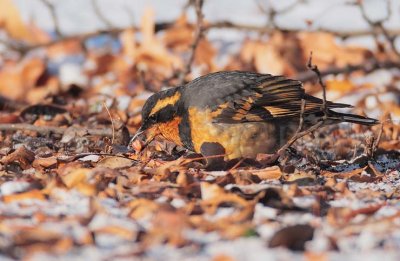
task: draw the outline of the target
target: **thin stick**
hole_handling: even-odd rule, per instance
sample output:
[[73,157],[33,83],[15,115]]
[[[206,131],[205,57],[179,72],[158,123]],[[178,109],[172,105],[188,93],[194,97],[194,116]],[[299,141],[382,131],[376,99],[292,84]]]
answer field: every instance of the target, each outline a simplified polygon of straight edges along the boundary
[[[299,124],[297,129],[295,133],[289,141],[277,151],[277,154],[280,155],[287,149],[291,146],[292,146],[295,141],[300,138],[299,136],[303,127],[304,123],[304,115],[305,107],[306,103],[304,99],[302,99],[301,107],[301,111],[300,115]],[[305,135],[304,133],[303,137]]]
[[103,106],[104,106],[109,116],[112,126],[112,137],[111,144],[114,144],[115,132],[115,128],[113,119],[111,114],[106,104],[104,103],[106,102],[103,102]]
[[[367,73],[369,73],[378,69],[383,69],[400,68],[400,63],[389,60],[378,61],[375,57],[359,64],[351,65],[350,64],[342,67],[331,67],[327,69],[320,72],[320,76],[323,77],[329,75],[349,74],[357,71],[361,71]],[[307,70],[296,75],[297,76],[293,77],[302,82],[314,80],[314,79],[318,78],[314,71]]]
[[91,3],[93,7],[93,9],[98,18],[109,28],[114,28],[113,24],[104,14],[101,10],[98,4],[98,1],[96,0],[92,0]]
[[195,57],[196,50],[203,36],[204,32],[203,21],[203,17],[204,17],[202,12],[203,0],[195,0],[194,3],[195,13],[196,11],[197,23],[195,33],[194,40],[191,46],[190,51],[189,58],[183,71],[180,73],[179,78],[180,85],[183,85],[185,82],[185,78],[191,71],[192,65],[194,61]]
[[220,154],[218,155],[211,155],[199,157],[193,158],[187,158],[184,160],[185,162],[181,164],[185,164],[189,163],[193,161],[205,159],[209,159],[223,157],[227,155],[225,154]]
[[383,126],[384,122],[381,122],[380,127],[377,138],[375,140],[372,146],[371,150],[372,156],[373,156],[378,147],[382,137],[383,131]]
[[321,110],[323,111],[324,115],[321,121],[319,121],[315,124],[306,130],[304,131],[300,131],[303,127],[304,121],[304,113],[306,104],[304,99],[302,99],[301,110],[300,116],[299,125],[295,133],[291,139],[283,146],[278,150],[276,154],[272,157],[270,161],[276,161],[283,153],[287,149],[296,141],[300,138],[313,132],[319,128],[324,124],[328,117],[328,111],[326,99],[326,86],[322,80],[321,74],[317,66],[312,64],[312,54],[311,52],[307,67],[311,70],[317,75],[320,84],[323,91],[323,102]]
[[234,166],[227,171],[229,173],[236,169],[243,163],[245,159],[243,158],[241,158]]
[[373,34],[377,42],[378,36],[380,35],[379,30],[389,44],[393,52],[397,57],[399,60],[400,58],[400,52],[396,47],[395,41],[395,37],[390,35],[388,31],[383,24],[385,22],[389,20],[391,16],[392,13],[391,8],[391,2],[388,0],[386,0],[386,9],[387,15],[381,19],[376,21],[371,20],[367,14],[363,4],[362,1],[358,1],[357,4],[361,12],[363,18],[370,26],[373,30]]
[[318,78],[318,81],[320,85],[322,88],[323,94],[323,98],[322,109],[325,115],[324,114],[324,119],[328,118],[327,117],[328,111],[326,100],[326,86],[322,80],[322,77],[317,65],[313,65],[312,62],[312,51],[311,51],[309,59],[307,65],[308,68],[315,73]]
[[41,1],[49,10],[53,21],[54,27],[56,33],[58,38],[62,37],[63,35],[61,32],[58,18],[54,4],[52,3],[48,0],[41,0]]
[[[347,31],[348,32],[334,31],[323,28],[319,28],[312,30],[305,30],[281,27],[276,28],[265,26],[258,26],[234,23],[229,21],[221,21],[217,22],[211,23],[203,26],[203,33],[215,29],[227,29],[257,32],[261,34],[269,34],[278,31],[292,33],[296,33],[305,31],[308,32],[322,32],[329,33],[344,39],[351,37],[357,37],[374,35],[374,33],[369,30]],[[105,30],[100,30],[79,34],[64,36],[60,37],[49,42],[31,45],[27,45],[21,42],[16,42],[16,41],[0,39],[0,43],[4,44],[8,48],[20,53],[24,54],[34,49],[46,47],[54,45],[64,41],[73,40],[85,41],[86,40],[93,37],[104,34],[115,36],[126,30],[131,29],[139,30],[141,28],[129,26],[131,27],[112,28]],[[165,23],[159,23],[155,25],[156,31],[168,29],[175,25],[175,22],[167,22]],[[385,29],[386,34],[391,37],[400,36],[400,29]]]

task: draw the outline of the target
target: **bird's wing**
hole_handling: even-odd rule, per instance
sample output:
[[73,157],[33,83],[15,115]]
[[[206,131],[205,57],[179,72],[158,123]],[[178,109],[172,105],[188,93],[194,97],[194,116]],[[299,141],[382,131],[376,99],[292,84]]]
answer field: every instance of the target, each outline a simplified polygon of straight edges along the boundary
[[[260,75],[259,79],[242,88],[238,88],[236,92],[229,94],[219,101],[216,107],[210,107],[214,122],[223,123],[256,122],[299,117],[301,113],[302,98],[305,100],[305,108],[304,113],[305,115],[321,111],[323,100],[306,94],[300,81],[289,79],[283,76]],[[350,105],[328,102],[327,103],[328,108],[333,108],[352,107]]]

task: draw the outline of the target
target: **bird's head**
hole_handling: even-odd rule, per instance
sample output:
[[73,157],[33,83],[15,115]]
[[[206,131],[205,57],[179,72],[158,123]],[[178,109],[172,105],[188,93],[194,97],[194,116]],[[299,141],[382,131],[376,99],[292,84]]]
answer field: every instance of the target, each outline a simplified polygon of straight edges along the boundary
[[145,140],[145,144],[147,144],[153,140],[156,135],[160,134],[159,130],[159,126],[164,123],[166,123],[174,119],[178,111],[178,105],[181,97],[181,93],[178,87],[158,92],[154,94],[148,98],[144,105],[142,109],[142,122],[141,126],[131,140],[130,145],[137,137],[144,135],[146,136]]

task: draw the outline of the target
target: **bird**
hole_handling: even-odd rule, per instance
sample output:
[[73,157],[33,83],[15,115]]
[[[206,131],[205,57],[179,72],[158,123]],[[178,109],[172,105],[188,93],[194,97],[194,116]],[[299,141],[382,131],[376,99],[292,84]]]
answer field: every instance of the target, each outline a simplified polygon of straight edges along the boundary
[[282,76],[243,71],[221,71],[201,76],[184,85],[164,90],[156,93],[149,97],[142,108],[142,124],[131,140],[130,144],[140,136],[144,136],[146,145],[157,136],[161,136],[166,139],[193,152],[201,154],[206,157],[220,156],[225,161],[244,158],[255,159],[258,154],[273,154],[293,136],[299,127],[300,118],[302,117],[304,129],[322,121],[324,125],[347,122],[370,126],[377,124],[378,120],[359,115],[337,112],[332,109],[354,107],[347,104],[325,101],[305,93],[302,82]]

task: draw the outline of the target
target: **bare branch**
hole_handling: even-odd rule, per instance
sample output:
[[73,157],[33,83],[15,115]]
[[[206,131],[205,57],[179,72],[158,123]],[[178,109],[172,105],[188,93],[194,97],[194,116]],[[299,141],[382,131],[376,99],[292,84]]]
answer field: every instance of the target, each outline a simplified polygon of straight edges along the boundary
[[387,14],[384,18],[381,19],[376,21],[371,20],[368,16],[365,9],[363,4],[362,1],[358,1],[357,4],[361,12],[363,18],[370,26],[373,30],[372,31],[377,42],[379,34],[383,35],[390,46],[391,49],[398,59],[400,59],[400,52],[396,47],[395,41],[396,37],[395,36],[391,36],[389,32],[386,29],[383,24],[386,21],[390,19],[391,13],[391,5],[389,0],[386,0],[386,4]]
[[203,20],[202,5],[203,7],[203,0],[195,0],[194,2],[194,6],[196,14],[197,20],[196,29],[193,43],[192,44],[190,50],[189,58],[184,69],[180,74],[179,77],[179,81],[181,85],[184,84],[186,75],[190,73],[195,57],[196,50],[202,38],[204,33]]
[[328,112],[326,98],[326,87],[322,80],[320,71],[317,66],[312,64],[312,54],[311,52],[307,67],[311,70],[316,74],[319,80],[320,85],[323,90],[323,105],[321,109],[324,113],[324,117],[319,121],[307,129],[302,131],[304,123],[304,113],[306,104],[304,99],[302,99],[300,118],[299,125],[295,133],[291,139],[274,154],[268,162],[269,163],[275,162],[279,157],[281,157],[284,152],[300,138],[306,135],[310,134],[321,127],[326,121],[328,116]]
[[318,79],[318,80],[323,92],[323,100],[322,109],[324,113],[324,120],[326,120],[328,114],[328,110],[326,100],[326,86],[322,80],[322,77],[317,65],[313,65],[312,62],[312,53],[311,51],[310,56],[307,65],[308,68],[315,73]]
[[[301,107],[301,111],[300,116],[299,125],[295,133],[289,141],[277,151],[277,154],[280,155],[285,151],[291,146],[292,146],[294,142],[298,139],[302,137],[299,136],[303,128],[304,122],[304,112],[306,103],[304,99],[302,99]],[[305,135],[304,133],[303,137]]]
[[[354,65],[348,65],[341,67],[332,67],[322,71],[320,71],[320,76],[323,77],[329,75],[349,74],[356,71],[360,71],[368,73],[378,69],[383,69],[400,68],[400,62],[396,62],[389,60],[379,61],[374,58],[364,62],[360,64]],[[309,71],[302,72],[293,77],[303,82],[313,80],[319,78],[313,71]]]
[[269,8],[265,9],[260,2],[260,1],[255,0],[259,10],[267,16],[267,24],[273,28],[279,28],[279,27],[276,23],[275,18],[279,15],[285,14],[291,11],[297,7],[299,5],[305,2],[305,0],[298,0],[283,8],[278,10],[279,9],[274,8],[270,0],[269,3]]
[[110,112],[105,102],[103,102],[103,105],[107,112],[111,122],[112,126],[112,137],[111,144],[114,144],[115,136],[115,130],[114,121]]
[[56,11],[56,9],[53,3],[52,3],[48,0],[41,0],[41,1],[49,10],[53,21],[55,32],[57,36],[58,37],[62,37],[63,35],[61,32],[58,17]]
[[[220,21],[218,22],[212,23],[205,25],[205,31],[213,29],[228,29],[248,31],[252,31],[257,32],[263,34],[267,34],[275,32],[275,31],[292,32],[294,33],[303,31],[316,32],[320,32],[329,33],[341,38],[345,39],[350,37],[354,37],[369,36],[375,34],[369,30],[363,30],[341,31],[337,31],[324,28],[318,28],[311,30],[307,30],[287,28],[283,27],[275,28],[271,26],[259,26],[244,24],[236,23],[228,21]],[[394,29],[392,30],[386,30],[389,36],[400,36],[400,29]]]
[[382,137],[383,131],[383,126],[384,122],[381,122],[380,128],[378,134],[377,138],[374,141],[372,145],[371,151],[372,155],[373,156],[378,147]]
[[91,3],[93,7],[93,9],[98,18],[109,28],[115,28],[113,24],[104,14],[101,10],[98,4],[98,0],[91,0]]

